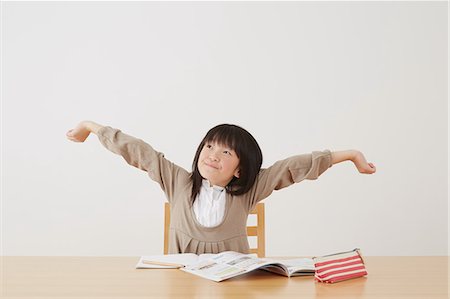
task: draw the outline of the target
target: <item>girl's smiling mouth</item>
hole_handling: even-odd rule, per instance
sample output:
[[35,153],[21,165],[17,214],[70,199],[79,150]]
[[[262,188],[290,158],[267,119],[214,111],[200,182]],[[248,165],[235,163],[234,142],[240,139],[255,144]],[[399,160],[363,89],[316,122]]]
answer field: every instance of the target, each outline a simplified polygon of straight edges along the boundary
[[212,168],[217,169],[219,168],[215,166],[207,163],[205,161],[204,163],[205,165]]

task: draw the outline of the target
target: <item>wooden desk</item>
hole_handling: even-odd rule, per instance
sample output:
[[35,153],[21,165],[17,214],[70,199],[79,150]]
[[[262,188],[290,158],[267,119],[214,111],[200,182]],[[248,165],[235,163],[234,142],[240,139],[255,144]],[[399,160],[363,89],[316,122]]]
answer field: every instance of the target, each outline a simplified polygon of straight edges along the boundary
[[448,298],[448,284],[447,267],[448,257],[365,257],[366,264],[369,276],[329,285],[314,282],[313,276],[288,278],[260,270],[218,283],[211,281],[175,269],[134,269],[139,257],[0,257],[1,267],[1,292],[2,298],[72,298],[213,298],[331,298],[335,299],[368,298],[418,298],[422,299],[435,298]]

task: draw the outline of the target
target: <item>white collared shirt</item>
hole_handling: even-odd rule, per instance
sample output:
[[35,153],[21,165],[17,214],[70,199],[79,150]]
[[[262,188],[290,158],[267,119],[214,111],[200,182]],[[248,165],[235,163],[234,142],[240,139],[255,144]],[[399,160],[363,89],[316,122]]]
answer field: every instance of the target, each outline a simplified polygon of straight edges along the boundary
[[199,194],[198,194],[193,206],[194,213],[198,222],[206,227],[211,227],[219,225],[222,221],[225,211],[226,196],[226,191],[224,187],[213,185],[211,188],[209,180],[203,179]]

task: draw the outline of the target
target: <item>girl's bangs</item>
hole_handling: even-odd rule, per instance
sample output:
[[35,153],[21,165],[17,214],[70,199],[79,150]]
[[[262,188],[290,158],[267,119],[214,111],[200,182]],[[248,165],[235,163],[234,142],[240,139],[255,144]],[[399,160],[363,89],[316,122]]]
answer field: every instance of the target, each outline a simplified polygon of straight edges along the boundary
[[235,134],[230,130],[226,128],[222,128],[220,129],[219,129],[214,132],[210,132],[205,138],[205,143],[210,142],[219,144],[223,146],[229,147],[231,150],[236,151],[236,147],[238,143],[236,139],[237,139]]

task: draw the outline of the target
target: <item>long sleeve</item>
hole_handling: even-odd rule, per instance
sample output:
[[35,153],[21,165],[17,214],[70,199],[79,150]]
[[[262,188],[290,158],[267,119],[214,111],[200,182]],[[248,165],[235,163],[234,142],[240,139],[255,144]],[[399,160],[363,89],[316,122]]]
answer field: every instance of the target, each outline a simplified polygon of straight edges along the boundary
[[128,164],[147,172],[151,179],[159,183],[161,187],[168,197],[169,203],[174,196],[175,185],[179,179],[187,179],[189,174],[186,170],[178,166],[165,158],[163,153],[157,151],[151,146],[142,140],[126,134],[120,130],[106,126],[99,130],[97,134],[102,145],[113,153],[120,155],[125,159]]
[[261,169],[254,186],[251,191],[251,200],[249,208],[253,208],[256,203],[269,196],[274,190],[278,190],[302,181],[306,179],[311,180],[315,180],[325,171],[332,166],[331,159],[331,150],[325,150],[323,151],[313,151],[312,153],[293,156],[283,160],[278,161],[266,169]]

